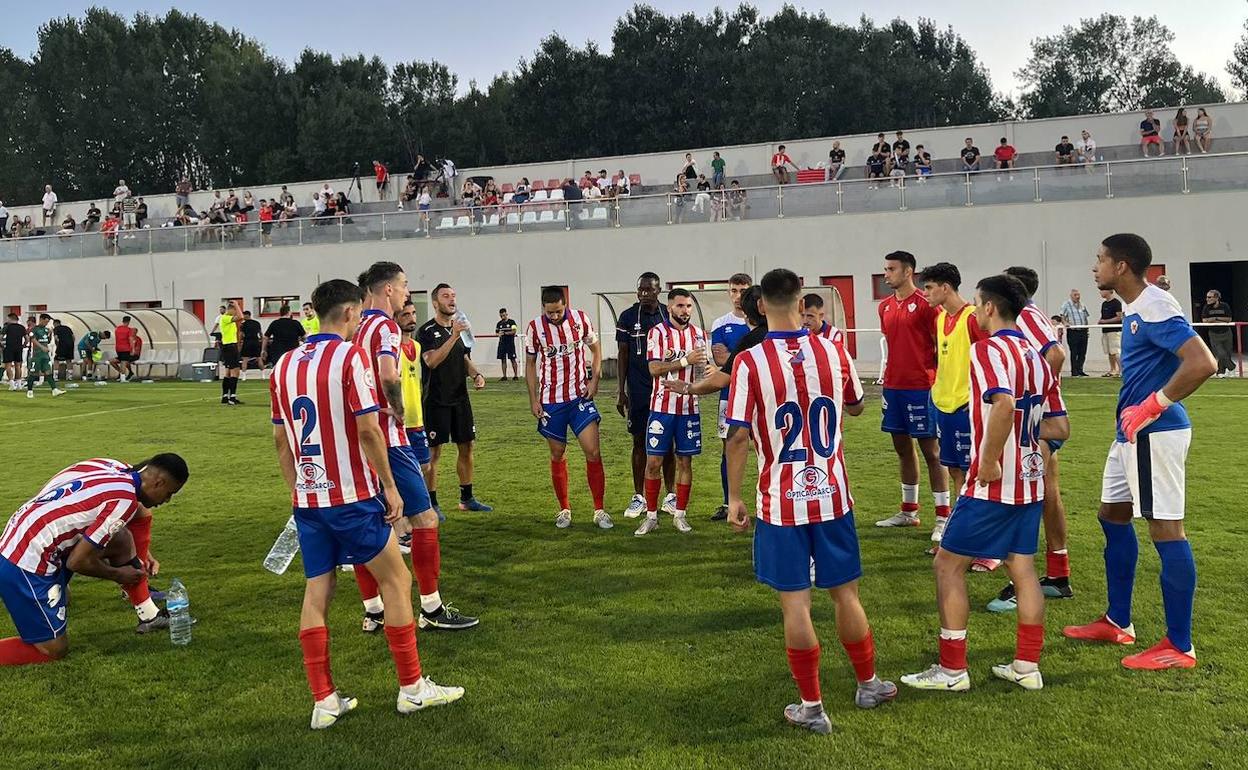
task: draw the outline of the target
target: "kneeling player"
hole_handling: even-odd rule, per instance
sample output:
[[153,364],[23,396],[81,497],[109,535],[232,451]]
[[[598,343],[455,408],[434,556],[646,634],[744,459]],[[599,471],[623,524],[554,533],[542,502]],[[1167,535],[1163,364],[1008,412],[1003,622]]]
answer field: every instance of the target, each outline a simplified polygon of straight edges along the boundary
[[1033,691],[1043,688],[1038,662],[1043,643],[1044,600],[1033,563],[1044,497],[1044,461],[1038,445],[1042,439],[1064,439],[1070,430],[1064,415],[1043,421],[1045,402],[1056,381],[1047,364],[1016,328],[1015,321],[1028,299],[1023,285],[1013,276],[997,275],[979,281],[975,315],[981,329],[992,336],[971,346],[972,454],[966,480],[946,528],[934,564],[940,620],[940,661],[923,672],[902,676],[902,682],[915,688],[963,692],[971,687],[966,660],[966,632],[969,610],[965,574],[975,558],[1003,559],[1016,588],[1018,607],[1018,637],[1014,662],[993,667],[993,674]]
[[[568,491],[568,475],[565,454],[569,427],[577,438],[586,457],[586,473],[594,504],[593,522],[602,529],[610,529],[614,524],[604,509],[605,479],[600,450],[599,431],[600,415],[594,403],[601,377],[601,350],[599,340],[587,315],[583,311],[567,308],[562,287],[549,286],[542,289],[543,314],[529,322],[526,333],[526,380],[532,413],[538,420],[538,431],[547,441],[551,454],[551,480],[560,509],[555,519],[556,527],[567,528],[572,522]],[[587,368],[591,372],[588,381],[585,375]],[[586,348],[590,351],[587,363]]]
[[859,681],[855,701],[861,708],[871,708],[896,697],[897,686],[876,677],[873,636],[857,592],[861,566],[841,441],[841,411],[858,415],[863,409],[861,386],[851,360],[832,343],[801,328],[800,280],[793,272],[779,268],[762,277],[762,307],[770,329],[763,343],[738,353],[734,364],[728,407],[729,521],[738,532],[748,528],[749,518],[740,494],[747,444],[752,437],[758,458],[757,527],[754,538],[754,562],[757,579],[779,591],[789,664],[802,701],[784,708],[787,721],[826,735],[832,728],[823,708],[819,682],[820,647],[811,617],[810,564],[814,559],[816,587],[829,590],[836,606],[837,629]]

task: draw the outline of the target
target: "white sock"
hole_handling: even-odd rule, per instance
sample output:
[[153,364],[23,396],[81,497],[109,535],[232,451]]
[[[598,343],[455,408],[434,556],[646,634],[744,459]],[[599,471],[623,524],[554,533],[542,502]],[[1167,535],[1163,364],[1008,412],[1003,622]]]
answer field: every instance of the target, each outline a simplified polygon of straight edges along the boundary
[[384,612],[384,605],[380,596],[376,596],[371,598],[363,600],[364,609],[368,613],[379,613]]
[[334,713],[338,713],[340,704],[336,691],[325,698],[315,702],[315,707]]
[[940,630],[940,638],[948,640],[960,640],[968,638],[966,629],[956,630],[947,629],[942,627]]
[[808,701],[803,699],[801,702],[802,706],[806,708],[813,708],[822,709],[823,707],[822,701]]
[[648,519],[656,519],[657,521],[657,511],[647,511],[647,515],[646,513]]
[[1028,674],[1038,670],[1038,663],[1016,659],[1011,664],[1015,672],[1022,674]]
[[409,694],[415,694],[421,692],[425,687],[426,677],[422,675],[420,679],[413,683],[408,685],[402,685],[400,688],[401,692]]
[[944,492],[934,492],[933,495],[935,506],[939,507],[943,506],[947,508],[950,504],[950,494],[949,490]]
[[919,499],[919,488],[917,484],[910,485],[905,483],[901,484],[902,496],[902,503],[908,503],[917,504]]
[[687,511],[679,509],[676,509],[673,515],[677,517],[685,517]]
[[420,597],[421,608],[423,612],[432,613],[439,609],[442,605],[442,601],[440,597],[440,592],[436,591],[429,595],[422,594]]
[[140,621],[150,621],[158,615],[159,609],[150,597],[135,607],[136,612]]

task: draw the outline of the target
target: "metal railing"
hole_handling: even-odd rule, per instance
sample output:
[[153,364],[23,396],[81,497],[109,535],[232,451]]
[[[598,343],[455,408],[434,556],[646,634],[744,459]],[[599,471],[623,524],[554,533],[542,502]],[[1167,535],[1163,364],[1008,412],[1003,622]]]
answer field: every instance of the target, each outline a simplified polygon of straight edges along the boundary
[[725,193],[688,191],[579,200],[549,199],[496,205],[290,219],[282,221],[150,227],[117,231],[115,239],[98,231],[0,239],[0,262],[58,259],[316,244],[385,241],[394,239],[467,237],[533,231],[596,229],[896,211],[1004,204],[1016,204],[1242,190],[1248,187],[1248,151],[1099,162],[1086,165],[1045,166],[869,179],[838,180],[816,183],[729,188]]

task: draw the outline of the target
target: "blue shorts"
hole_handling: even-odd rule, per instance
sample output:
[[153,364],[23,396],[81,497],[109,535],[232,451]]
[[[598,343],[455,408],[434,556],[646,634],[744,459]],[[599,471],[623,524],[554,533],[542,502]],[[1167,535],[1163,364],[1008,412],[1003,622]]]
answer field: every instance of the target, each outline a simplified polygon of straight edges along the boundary
[[577,398],[571,401],[559,404],[543,404],[543,417],[538,420],[538,433],[545,437],[563,443],[567,443],[567,432],[570,427],[576,437],[588,426],[601,420],[601,416],[592,399]]
[[431,456],[427,436],[423,428],[419,429],[408,429],[406,433],[412,450],[415,454],[417,460],[420,465],[428,465],[431,461]]
[[969,469],[972,444],[968,406],[964,406],[951,414],[936,409],[936,420],[939,445],[939,457],[941,465],[950,468],[959,468],[965,471]]
[[905,390],[884,388],[882,394],[882,431],[894,434],[906,434],[913,438],[933,438],[937,436],[936,421],[936,409],[930,398],[930,390]]
[[940,548],[964,556],[979,558],[1005,559],[1009,554],[1032,555],[1037,551],[1038,536],[1043,507],[1043,501],[1022,505],[1007,504],[960,496],[953,509],[940,543]]
[[1064,445],[1066,439],[1047,439],[1046,441],[1051,453],[1057,453]]
[[427,486],[424,480],[417,453],[413,447],[388,447],[389,461],[398,492],[403,501],[404,513],[408,516],[414,516],[429,510],[432,506]]
[[5,558],[0,557],[0,596],[12,619],[20,637],[25,642],[31,644],[49,641],[64,634],[67,626],[68,580],[68,570],[61,570],[50,576],[38,575],[22,569]]
[[815,587],[823,589],[833,588],[862,577],[859,548],[852,511],[844,516],[830,521],[792,526],[780,526],[757,520],[753,543],[754,565],[757,580],[780,591],[797,591],[811,588],[810,565],[813,557],[815,568]]
[[305,576],[311,578],[331,572],[340,564],[355,564],[366,563],[376,557],[385,546],[394,529],[384,521],[385,506],[379,496],[344,505],[322,508],[293,508],[303,560]]
[[702,446],[700,419],[700,414],[682,415],[675,415],[657,412],[649,412],[646,424],[646,455],[665,456],[674,449],[677,456],[692,456],[700,454]]

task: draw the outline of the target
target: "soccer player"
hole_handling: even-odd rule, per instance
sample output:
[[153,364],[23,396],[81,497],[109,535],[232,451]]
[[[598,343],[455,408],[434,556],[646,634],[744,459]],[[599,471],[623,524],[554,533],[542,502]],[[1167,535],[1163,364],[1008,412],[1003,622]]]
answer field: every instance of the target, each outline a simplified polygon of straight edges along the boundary
[[692,482],[692,457],[701,453],[701,426],[697,397],[680,394],[666,387],[665,382],[676,379],[692,383],[708,361],[705,332],[692,323],[693,296],[687,289],[675,288],[668,293],[668,320],[650,330],[647,336],[647,360],[653,383],[646,433],[645,497],[646,516],[634,533],[637,537],[648,534],[658,527],[658,504],[664,458],[674,450],[676,457],[676,497],[673,518],[676,529],[684,534],[691,530],[686,514]]
[[75,341],[73,331],[68,325],[64,324],[58,319],[54,319],[53,323],[52,332],[54,343],[54,354],[53,358],[57,371],[58,379],[63,382],[67,381],[71,375],[69,368],[74,359]]
[[810,331],[812,335],[821,336],[840,346],[844,346],[844,334],[839,328],[829,323],[826,319],[825,303],[823,297],[817,293],[809,293],[803,296],[803,303],[802,326]]
[[221,405],[241,405],[236,394],[238,380],[241,369],[239,342],[239,326],[245,316],[238,300],[231,300],[225,311],[220,317],[218,323],[221,339],[221,353],[220,360],[223,368]]
[[[0,536],[0,594],[20,637],[0,639],[0,666],[50,662],[65,657],[69,648],[67,635],[68,583],[71,573],[115,581],[129,594],[146,579],[147,542],[150,538],[150,510],[167,502],[185,483],[190,475],[184,460],[175,454],[161,454],[129,468],[116,461],[89,461],[63,470],[15,513]],[[144,633],[142,621],[138,632]]]
[[1067,437],[1070,428],[1064,414],[1045,419],[1046,398],[1056,378],[1042,357],[1028,343],[1014,323],[1028,300],[1026,290],[1016,277],[995,274],[978,282],[975,315],[979,327],[992,336],[971,345],[971,462],[954,511],[946,527],[934,562],[940,623],[939,662],[921,672],[902,676],[902,682],[912,687],[949,692],[969,690],[971,684],[966,661],[968,606],[965,573],[975,558],[1002,559],[1016,587],[1018,618],[1016,654],[1012,663],[993,666],[993,674],[1029,690],[1040,690],[1044,684],[1038,666],[1043,640],[1044,599],[1033,564],[1045,491],[1041,439]]
[[1185,510],[1185,460],[1191,440],[1191,425],[1182,402],[1216,372],[1216,359],[1185,318],[1177,301],[1167,292],[1147,282],[1146,274],[1153,255],[1145,239],[1133,234],[1115,234],[1102,241],[1093,272],[1098,288],[1115,292],[1127,303],[1123,311],[1122,380],[1117,409],[1118,429],[1104,468],[1099,519],[1106,538],[1105,556],[1108,608],[1102,618],[1087,625],[1066,627],[1063,634],[1074,639],[1130,645],[1137,639],[1130,612],[1139,545],[1132,525],[1133,515],[1144,518],[1161,562],[1160,581],[1167,632],[1157,645],[1122,660],[1126,668],[1149,670],[1195,667],[1196,658],[1191,629],[1196,573],[1192,551],[1183,526]]
[[800,701],[783,709],[787,721],[825,735],[833,729],[823,707],[819,679],[820,646],[811,617],[811,559],[815,565],[813,585],[829,592],[835,604],[838,633],[859,681],[854,702],[861,708],[871,708],[897,697],[896,685],[876,677],[873,635],[857,591],[862,571],[841,441],[841,412],[857,415],[863,411],[863,392],[851,360],[841,349],[801,327],[800,279],[790,270],[774,269],[761,278],[761,306],[770,328],[763,342],[736,355],[728,406],[729,519],[736,531],[746,531],[750,519],[740,493],[748,442],[752,439],[758,456],[757,523],[754,539],[754,566],[757,579],[779,592],[789,667],[799,689]]
[[[748,332],[749,328],[741,304],[741,296],[752,284],[752,278],[746,273],[737,273],[729,278],[729,296],[732,303],[732,310],[714,321],[711,328],[712,357],[717,368],[725,366],[739,342]],[[722,502],[711,517],[712,521],[726,521],[728,496],[726,465],[726,454],[721,452],[720,474],[721,480]],[[725,443],[727,435],[727,425],[724,418],[729,388],[725,386],[720,392],[718,406],[718,437]]]
[[127,315],[122,317],[121,322],[113,331],[115,357],[110,363],[111,367],[118,372],[120,382],[125,382],[134,376],[131,367],[131,362],[138,360],[133,351],[133,345],[136,332],[130,325],[131,317]]
[[9,391],[20,390],[23,371],[23,355],[28,333],[26,327],[20,323],[18,313],[8,313],[1,333],[3,338],[3,360],[5,371],[9,381]]
[[298,321],[291,317],[291,309],[289,305],[282,305],[279,310],[279,317],[270,323],[264,334],[261,356],[262,364],[267,368],[272,368],[280,357],[290,350],[298,347],[306,335],[302,325]]
[[40,313],[38,323],[30,330],[31,358],[26,380],[26,397],[33,400],[35,383],[41,375],[45,377],[54,398],[67,392],[58,388],[52,365],[51,355],[53,342],[51,329],[49,325],[52,319],[48,313]]
[[111,338],[111,332],[107,330],[101,331],[88,331],[78,342],[77,346],[81,359],[81,379],[86,380],[94,380],[96,376],[96,368],[101,355],[99,348],[101,340]]
[[[932,401],[935,407],[940,460],[949,474],[953,489],[961,489],[970,463],[971,437],[970,414],[968,407],[970,391],[971,344],[988,337],[980,328],[974,313],[974,307],[959,295],[961,276],[957,266],[941,261],[926,268],[918,275],[928,303],[939,310],[934,326],[936,338],[937,370],[931,393]],[[948,512],[943,515],[938,514],[931,535],[932,547],[928,554],[935,554],[948,521]]]
[[883,374],[883,415],[881,429],[891,434],[893,446],[900,463],[902,500],[899,512],[875,523],[880,527],[912,527],[920,524],[918,498],[919,468],[914,447],[916,441],[926,463],[938,519],[950,515],[948,476],[940,462],[935,413],[930,396],[936,359],[934,325],[938,311],[930,305],[916,287],[914,280],[916,260],[909,252],[895,251],[885,256],[884,280],[895,292],[878,305],[882,332],[888,348],[888,363]]
[[274,440],[282,473],[290,492],[307,581],[301,615],[299,636],[307,678],[315,702],[311,719],[311,729],[325,729],[358,705],[356,699],[337,692],[330,673],[327,619],[338,564],[364,565],[379,584],[381,596],[391,609],[385,614],[385,634],[396,666],[400,687],[396,707],[401,714],[453,702],[463,696],[463,688],[439,686],[423,675],[417,648],[410,593],[412,578],[403,561],[392,525],[403,521],[403,501],[390,468],[371,369],[364,350],[347,342],[359,327],[364,292],[357,284],[338,279],[319,285],[311,295],[322,332],[309,337],[305,345],[280,360],[270,380]]
[[[648,461],[645,439],[654,379],[649,370],[647,359],[647,338],[651,329],[667,321],[667,308],[658,301],[661,284],[659,276],[652,272],[645,272],[638,278],[636,293],[638,301],[621,313],[617,321],[616,338],[620,371],[616,410],[626,421],[626,427],[633,439],[631,461],[634,494],[624,513],[625,518],[637,518],[647,509],[644,488],[645,469]],[[661,509],[669,513],[675,510],[674,480],[675,476],[675,454],[670,452],[663,460],[663,475],[666,494]]]
[[319,333],[319,319],[316,314],[313,305],[309,301],[302,304],[302,316],[300,322],[304,329],[306,336]]
[[[431,455],[424,424],[421,382],[421,348],[414,336],[419,326],[414,303],[408,298],[396,319],[402,333],[399,359],[402,384],[405,428],[409,442],[424,475],[429,474]],[[439,522],[445,518],[438,513]]]
[[437,489],[437,466],[443,444],[454,442],[457,448],[456,470],[460,486],[459,511],[491,512],[492,507],[478,501],[473,494],[474,447],[476,432],[466,381],[470,375],[476,390],[484,389],[486,378],[476,369],[460,335],[469,325],[457,316],[458,305],[455,290],[446,283],[436,285],[431,296],[435,316],[418,329],[417,337],[422,349],[422,385],[425,401],[426,426],[431,452],[431,460],[427,480],[433,506],[438,510]]
[[512,367],[513,378],[518,380],[518,366],[515,345],[518,326],[515,320],[509,317],[507,308],[499,308],[499,315],[500,319],[496,324],[496,333],[498,337],[497,350],[497,357],[502,368],[502,381],[507,381],[507,365],[509,360]]
[[249,363],[256,369],[263,369],[262,359],[263,353],[263,337],[262,328],[259,321],[253,319],[251,311],[243,311],[243,321],[239,324],[239,336],[241,371],[240,378],[245,378]]
[[530,321],[526,329],[526,382],[532,414],[538,421],[538,432],[546,439],[551,453],[550,468],[552,483],[560,509],[555,519],[556,528],[568,528],[572,522],[568,491],[568,472],[566,454],[568,428],[572,430],[586,457],[586,474],[594,505],[593,523],[603,529],[613,528],[612,520],[604,509],[605,477],[600,449],[599,428],[601,417],[593,401],[601,381],[601,347],[596,331],[585,312],[567,307],[562,286],[547,286],[540,290],[544,313]]
[[[433,509],[421,469],[421,459],[410,444],[404,424],[405,412],[401,370],[401,330],[392,316],[399,314],[409,298],[408,280],[400,264],[385,261],[374,263],[358,279],[365,294],[365,304],[360,327],[353,338],[356,345],[366,352],[376,379],[378,393],[379,423],[386,441],[388,459],[411,529],[408,546],[420,596],[421,610],[417,626],[448,630],[462,630],[478,625],[478,618],[463,615],[442,601],[439,590],[440,552],[437,512]],[[362,627],[365,632],[376,632],[383,624],[384,604],[378,593],[378,586],[366,567],[356,567],[355,572],[365,610]]]

